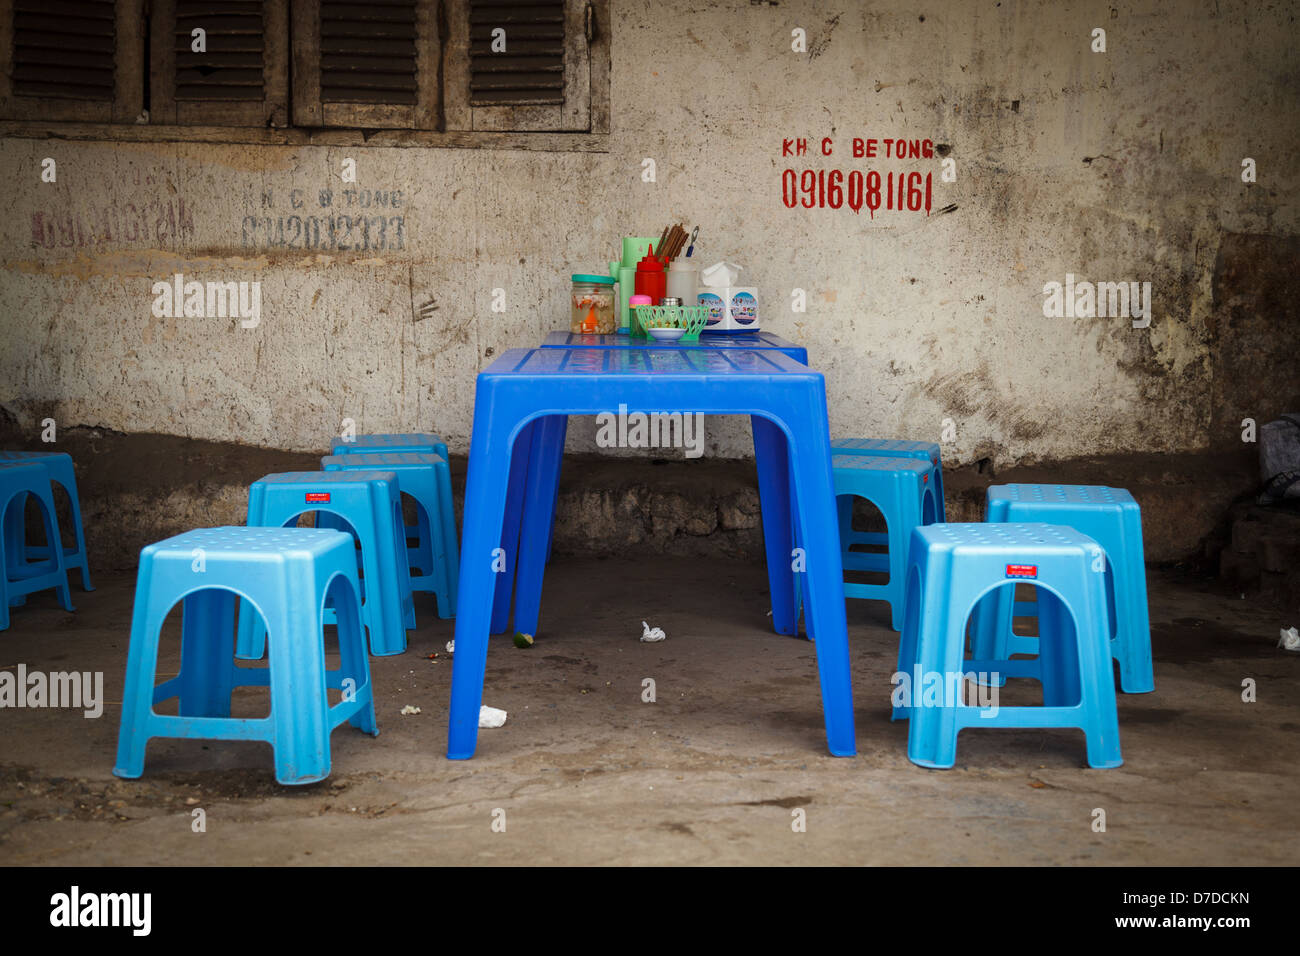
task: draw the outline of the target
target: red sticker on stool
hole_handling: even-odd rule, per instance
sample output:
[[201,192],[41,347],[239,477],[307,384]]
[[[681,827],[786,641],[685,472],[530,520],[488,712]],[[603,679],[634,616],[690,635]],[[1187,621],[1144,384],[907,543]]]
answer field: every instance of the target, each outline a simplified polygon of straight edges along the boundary
[[324,492],[307,492],[305,495],[305,501],[308,503],[330,503],[330,493]]
[[1037,574],[1037,565],[1013,564],[1008,564],[1006,567],[1006,575],[1009,577],[1025,577],[1036,578]]

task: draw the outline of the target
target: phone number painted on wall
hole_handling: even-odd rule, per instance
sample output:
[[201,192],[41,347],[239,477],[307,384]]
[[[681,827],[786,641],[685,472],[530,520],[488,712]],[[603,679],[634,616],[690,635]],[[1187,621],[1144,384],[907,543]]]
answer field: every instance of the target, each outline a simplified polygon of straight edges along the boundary
[[890,172],[883,176],[879,171],[807,169],[800,172],[788,167],[782,174],[782,202],[788,208],[848,208],[859,214],[865,207],[873,219],[876,211],[924,211],[928,216],[932,207],[932,173],[909,172]]

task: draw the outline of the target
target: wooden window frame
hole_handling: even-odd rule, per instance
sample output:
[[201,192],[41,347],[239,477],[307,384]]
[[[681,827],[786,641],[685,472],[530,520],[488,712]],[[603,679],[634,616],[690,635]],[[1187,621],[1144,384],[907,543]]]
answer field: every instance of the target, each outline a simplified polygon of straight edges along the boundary
[[323,102],[321,98],[320,37],[320,0],[291,0],[293,63],[292,116],[294,126],[309,127],[432,130],[438,127],[441,110],[439,85],[442,53],[439,20],[438,0],[417,0],[416,17],[416,62],[417,102],[413,105],[395,105]]
[[15,9],[12,0],[0,0],[0,117],[9,120],[70,121],[110,123],[135,123],[143,108],[144,0],[115,0],[114,93],[112,101],[68,99],[51,97],[28,97],[14,93],[12,83]]
[[[299,53],[286,48],[299,40],[290,31],[291,0],[268,0],[268,19],[277,25],[267,35],[269,44],[277,29],[285,50],[264,83],[264,103],[178,102],[169,93],[175,80],[175,52],[170,38],[161,44],[155,31],[150,62],[145,62],[145,5],[153,5],[152,30],[159,30],[158,12],[174,5],[174,0],[116,0],[115,88],[113,102],[10,96],[13,49],[13,0],[0,0],[0,135],[42,139],[54,137],[80,141],[159,143],[219,143],[259,145],[499,149],[602,153],[610,151],[610,0],[592,0],[589,4],[593,14],[593,38],[587,46],[589,85],[588,128],[569,131],[529,130],[526,123],[507,130],[503,117],[480,112],[504,108],[469,107],[468,8],[465,0],[443,0],[429,28],[441,33],[441,44],[421,44],[421,52],[436,65],[425,73],[442,87],[433,111],[442,113],[442,123],[421,117],[421,128],[365,127],[355,108],[367,104],[340,104],[339,126],[319,125],[296,107]],[[152,84],[151,115],[143,123],[145,69]],[[460,23],[460,53],[447,26]],[[295,62],[293,96],[289,88],[291,59]],[[158,52],[171,49],[160,65]],[[475,111],[483,120],[474,128]],[[168,84],[159,82],[170,73]]]
[[565,0],[564,104],[501,106],[472,106],[470,93],[469,0],[445,0],[448,38],[443,81],[443,107],[446,131],[505,132],[609,133],[609,0]]
[[289,39],[289,0],[264,0],[263,99],[258,102],[188,101],[175,98],[176,75],[175,32],[176,0],[151,0],[150,122],[184,126],[285,127],[289,125],[289,72],[288,61]]

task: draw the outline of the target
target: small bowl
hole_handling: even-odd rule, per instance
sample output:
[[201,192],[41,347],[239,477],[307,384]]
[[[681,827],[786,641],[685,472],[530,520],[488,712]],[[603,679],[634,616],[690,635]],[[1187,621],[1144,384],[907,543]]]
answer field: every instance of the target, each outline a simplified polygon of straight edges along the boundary
[[664,341],[676,341],[680,339],[684,336],[686,330],[682,328],[651,328],[647,330],[648,334],[657,340]]

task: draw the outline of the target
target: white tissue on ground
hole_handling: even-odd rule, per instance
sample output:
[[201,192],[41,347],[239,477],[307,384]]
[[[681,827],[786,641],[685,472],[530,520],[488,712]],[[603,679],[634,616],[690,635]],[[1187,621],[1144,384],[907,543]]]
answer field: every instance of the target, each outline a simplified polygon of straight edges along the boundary
[[502,726],[506,721],[508,715],[506,711],[484,705],[480,709],[479,721],[478,728],[497,728]]
[[411,705],[404,705],[400,712],[401,715],[416,715],[421,713],[421,709],[419,707]]
[[661,628],[657,627],[651,628],[647,622],[643,621],[643,633],[640,638],[640,642],[658,642],[666,639],[666,634]]
[[453,640],[446,643],[445,649],[448,654],[454,654],[454,649],[455,641]]
[[1300,652],[1300,631],[1295,627],[1280,630],[1280,638],[1278,646],[1288,651]]

